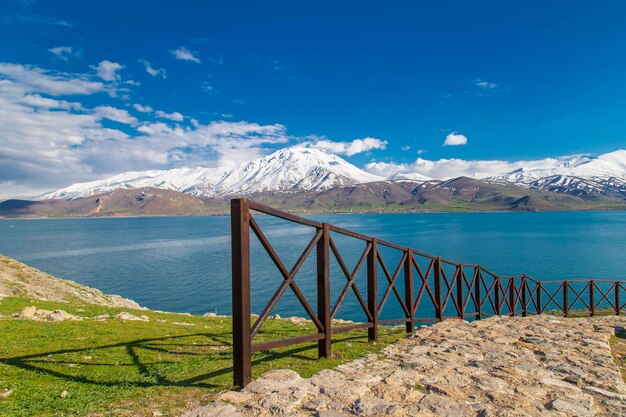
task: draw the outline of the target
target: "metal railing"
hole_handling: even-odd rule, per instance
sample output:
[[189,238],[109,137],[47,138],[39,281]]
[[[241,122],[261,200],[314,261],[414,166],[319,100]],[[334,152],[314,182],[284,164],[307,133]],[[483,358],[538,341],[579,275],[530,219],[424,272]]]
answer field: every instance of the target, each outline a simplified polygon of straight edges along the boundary
[[[233,338],[233,368],[235,385],[245,387],[251,380],[252,353],[294,344],[317,341],[319,357],[331,357],[331,340],[333,335],[358,329],[367,329],[369,341],[377,341],[379,326],[404,323],[407,332],[413,332],[415,323],[440,321],[453,318],[478,320],[495,315],[525,315],[554,311],[570,316],[573,309],[594,315],[602,308],[618,315],[623,313],[626,299],[626,281],[590,280],[538,281],[526,275],[506,276],[498,275],[480,265],[459,263],[329,224],[307,219],[241,198],[231,200]],[[317,329],[316,333],[283,339],[253,343],[254,338],[289,287]],[[316,229],[315,233],[291,269],[287,268],[274,249],[253,216],[253,211]],[[250,229],[256,237],[278,270],[283,280],[255,322],[251,323],[250,256]],[[312,307],[294,279],[307,259],[314,251],[316,258],[316,310]],[[332,328],[333,320],[350,290],[354,294],[368,321]],[[333,238],[336,234],[363,241],[364,247],[355,266],[349,270]],[[331,256],[335,258],[344,276],[345,282],[338,298],[333,305],[330,296],[331,277],[330,268]],[[392,294],[397,299],[403,317],[381,320],[381,313]],[[400,261],[390,270],[380,250],[383,249],[401,252]],[[357,285],[356,276],[365,264],[367,275],[367,285],[365,297]],[[379,293],[380,277],[386,286],[384,293]],[[403,295],[398,288],[401,283],[403,287]]]

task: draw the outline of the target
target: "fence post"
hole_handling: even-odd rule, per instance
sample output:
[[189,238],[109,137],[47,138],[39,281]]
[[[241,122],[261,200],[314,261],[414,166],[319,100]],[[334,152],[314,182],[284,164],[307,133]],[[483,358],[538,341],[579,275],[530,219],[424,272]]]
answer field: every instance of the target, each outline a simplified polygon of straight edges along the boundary
[[590,280],[589,285],[589,300],[590,316],[593,317],[595,313],[595,297],[594,290],[595,284],[594,280]]
[[435,316],[438,321],[442,321],[443,319],[442,297],[441,288],[441,262],[439,256],[434,259],[434,294],[436,302],[435,311]]
[[615,283],[615,303],[616,315],[620,315],[621,311],[620,291],[621,287],[621,282],[617,281]]
[[232,302],[233,314],[232,321],[233,343],[233,365],[234,385],[244,387],[251,381],[251,355],[250,300],[250,264],[249,215],[248,199],[231,199],[231,235],[232,257]]
[[458,315],[460,319],[464,319],[463,286],[463,281],[462,277],[463,271],[463,265],[461,264],[457,266],[456,281],[456,291]]
[[527,282],[526,275],[523,275],[521,279],[521,294],[522,312],[522,316],[525,317],[527,316],[527,293],[526,288]]
[[517,303],[516,304],[515,291],[515,278],[510,276],[508,285],[509,287],[509,296],[510,316],[515,316],[515,307]]
[[568,318],[569,312],[569,300],[568,296],[569,290],[569,285],[567,280],[566,279],[563,283],[563,302],[564,316]]
[[372,238],[372,246],[367,259],[367,281],[368,303],[368,308],[372,317],[372,326],[368,330],[368,340],[376,342],[378,341],[378,294],[377,271],[378,264],[377,257],[377,238]]
[[413,254],[412,249],[409,248],[407,251],[407,257],[405,261],[404,267],[405,289],[405,302],[406,306],[410,313],[408,319],[411,320],[406,323],[406,332],[411,334],[414,330],[413,312],[414,308],[414,293],[413,270],[412,264],[413,260]]
[[330,273],[329,250],[329,245],[330,231],[328,223],[322,223],[322,236],[318,242],[316,250],[317,254],[317,293],[318,317],[324,328],[324,338],[318,341],[318,357],[330,358],[332,356],[331,345],[331,338],[332,334],[331,329],[330,298]]
[[541,298],[542,284],[538,282],[536,284],[536,299],[537,307],[536,305],[537,310],[537,314],[541,314],[543,313],[543,309],[541,303]]
[[474,289],[474,302],[476,314],[476,320],[482,320],[481,303],[481,298],[480,294],[481,290],[481,286],[482,274],[480,270],[480,266],[475,266],[475,270],[474,272],[475,276]]
[[495,292],[494,297],[495,301],[495,310],[494,314],[499,316],[501,313],[501,304],[500,299],[501,293],[500,286],[501,286],[500,282],[500,278],[501,277],[498,276],[494,277],[495,281],[494,288]]

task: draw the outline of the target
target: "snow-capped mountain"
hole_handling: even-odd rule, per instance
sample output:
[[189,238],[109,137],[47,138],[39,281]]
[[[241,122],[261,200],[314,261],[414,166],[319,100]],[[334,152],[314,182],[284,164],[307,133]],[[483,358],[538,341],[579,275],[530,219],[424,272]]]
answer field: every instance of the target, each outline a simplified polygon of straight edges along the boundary
[[407,181],[422,182],[433,181],[434,179],[422,174],[416,173],[395,173],[387,177],[388,180],[393,181]]
[[626,197],[626,150],[620,150],[601,155],[597,157],[579,156],[566,159],[555,160],[554,166],[526,168],[521,168],[504,175],[487,178],[487,181],[511,183],[529,188],[534,188],[549,191],[566,193],[581,196],[586,196],[596,194],[622,196]]
[[[322,191],[341,186],[369,183],[383,180],[407,183],[431,183],[445,178],[432,178],[419,172],[393,172],[386,177],[375,175],[360,169],[339,157],[314,148],[298,146],[279,150],[269,155],[241,165],[233,169],[217,168],[184,168],[125,173],[101,180],[75,184],[42,196],[42,199],[64,199],[69,200],[109,192],[121,188],[155,187],[200,196],[216,197],[276,191],[293,192],[307,190]],[[482,168],[472,174],[460,174],[493,183],[512,184],[528,188],[570,194],[583,197],[606,196],[626,199],[626,150],[619,150],[596,157],[580,156],[503,164],[513,171],[506,172],[500,163],[490,172]],[[459,160],[443,160],[439,162],[458,164]]]
[[498,177],[494,177],[517,183],[528,183],[543,178],[551,177],[556,175],[589,179],[596,178],[617,178],[626,179],[626,150],[619,150],[613,152],[601,155],[597,157],[585,156],[578,156],[553,160],[553,164],[545,164],[549,166],[538,166],[530,168],[523,167],[505,175]]
[[233,169],[215,168],[183,168],[167,170],[155,170],[140,172],[128,172],[101,180],[75,184],[42,196],[42,199],[74,199],[112,191],[119,188],[153,187],[174,190],[200,196],[223,196],[268,191],[278,191],[323,190],[338,186],[378,181],[384,178],[368,173],[340,158],[317,149],[302,147],[291,147],[282,149],[267,156],[241,165]]

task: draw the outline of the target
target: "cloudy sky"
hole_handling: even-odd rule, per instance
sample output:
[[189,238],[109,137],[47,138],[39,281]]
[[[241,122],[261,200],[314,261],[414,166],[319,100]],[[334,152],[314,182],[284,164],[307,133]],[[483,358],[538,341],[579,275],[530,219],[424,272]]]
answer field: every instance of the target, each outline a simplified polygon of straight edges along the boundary
[[[130,170],[161,169],[183,166],[233,166],[285,146],[303,143],[335,153],[372,172],[385,173],[396,167],[426,167],[442,176],[458,166],[475,166],[474,160],[518,161],[584,153],[596,154],[626,147],[624,128],[626,101],[626,2],[607,1],[597,5],[580,1],[402,2],[318,2],[306,4],[290,1],[254,2],[104,2],[4,0],[0,10],[0,198],[32,196],[73,183],[95,179]],[[509,165],[480,163],[480,167]],[[453,163],[430,164],[442,159]]]

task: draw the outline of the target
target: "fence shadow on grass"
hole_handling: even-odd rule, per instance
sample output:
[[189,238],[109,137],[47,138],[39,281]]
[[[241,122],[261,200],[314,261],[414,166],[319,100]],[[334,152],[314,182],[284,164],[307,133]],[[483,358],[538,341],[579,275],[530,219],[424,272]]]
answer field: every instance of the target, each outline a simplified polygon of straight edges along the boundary
[[[136,340],[97,346],[86,346],[26,355],[0,358],[0,364],[55,377],[63,380],[108,387],[186,387],[212,389],[224,389],[230,387],[230,376],[232,372],[232,346],[227,341],[231,333],[220,334],[199,332],[191,334],[152,338],[144,338]],[[256,365],[261,365],[287,358],[302,361],[318,362],[316,346],[309,345],[298,345],[287,350],[258,352],[252,362]],[[190,370],[181,374],[168,375],[167,368],[180,366],[182,361],[182,366],[189,366]],[[344,342],[360,338],[353,335],[348,335],[336,341]],[[79,356],[82,360],[71,360]],[[103,368],[111,368],[108,373]],[[120,367],[127,370],[120,372]],[[128,378],[131,373],[135,378]]]

